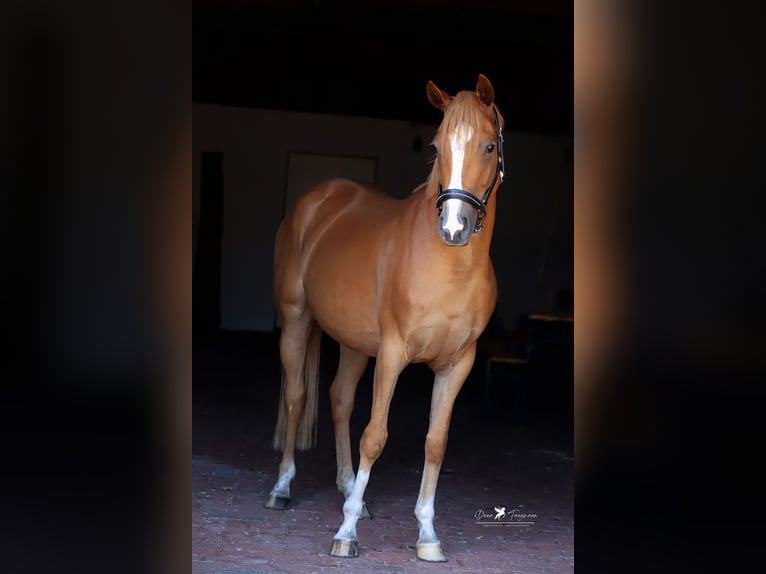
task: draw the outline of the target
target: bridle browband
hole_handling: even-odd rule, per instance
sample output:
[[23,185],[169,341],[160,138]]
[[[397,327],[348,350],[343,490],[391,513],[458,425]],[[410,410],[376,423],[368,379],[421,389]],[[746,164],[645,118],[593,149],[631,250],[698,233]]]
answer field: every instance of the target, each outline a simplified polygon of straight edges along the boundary
[[486,213],[486,207],[498,177],[502,183],[504,175],[503,137],[497,111],[493,104],[494,119],[497,132],[497,145],[498,161],[494,177],[481,200],[472,194],[462,189],[452,189],[442,190],[441,182],[438,185],[438,191],[436,205],[440,215],[443,202],[449,199],[458,199],[469,204],[478,211],[473,233],[481,231]]

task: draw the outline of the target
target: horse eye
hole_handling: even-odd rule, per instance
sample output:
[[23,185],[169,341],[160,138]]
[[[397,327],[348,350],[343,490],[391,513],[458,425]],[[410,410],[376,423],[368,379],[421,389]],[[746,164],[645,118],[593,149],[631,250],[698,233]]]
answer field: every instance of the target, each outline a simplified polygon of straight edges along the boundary
[[489,154],[493,152],[494,148],[494,144],[488,144],[485,150],[486,153]]

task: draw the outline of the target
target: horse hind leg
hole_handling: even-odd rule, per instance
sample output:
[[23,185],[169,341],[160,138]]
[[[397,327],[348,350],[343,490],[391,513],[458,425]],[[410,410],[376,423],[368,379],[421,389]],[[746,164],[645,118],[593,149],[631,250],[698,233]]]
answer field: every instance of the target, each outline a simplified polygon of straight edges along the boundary
[[[351,494],[355,479],[352,462],[350,440],[349,422],[353,410],[355,393],[358,382],[364,371],[369,359],[366,355],[356,352],[341,344],[339,364],[335,378],[330,388],[333,421],[335,430],[337,470],[336,483],[338,489],[344,497],[344,501],[348,499]],[[366,503],[363,504],[360,518],[364,519],[371,518]]]
[[293,317],[288,317],[284,323],[280,339],[280,353],[283,370],[283,376],[278,419],[274,436],[274,447],[283,451],[278,478],[264,506],[271,509],[287,509],[290,501],[290,484],[295,475],[294,453],[295,449],[304,450],[313,446],[316,437],[318,360],[321,337],[321,330],[306,310]]

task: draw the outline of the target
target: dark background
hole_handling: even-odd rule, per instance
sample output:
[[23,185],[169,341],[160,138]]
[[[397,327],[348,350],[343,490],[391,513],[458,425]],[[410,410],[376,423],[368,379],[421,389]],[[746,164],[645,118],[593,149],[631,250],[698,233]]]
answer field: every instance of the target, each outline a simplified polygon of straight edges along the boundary
[[200,102],[427,122],[433,122],[433,109],[424,97],[413,98],[412,86],[424,86],[430,78],[451,94],[463,89],[481,72],[492,80],[497,93],[503,94],[503,109],[514,110],[507,118],[507,130],[571,134],[573,129],[572,94],[573,3],[558,1],[506,1],[493,0],[436,2],[426,0],[353,2],[346,0],[285,1],[197,0],[193,1],[193,101]]

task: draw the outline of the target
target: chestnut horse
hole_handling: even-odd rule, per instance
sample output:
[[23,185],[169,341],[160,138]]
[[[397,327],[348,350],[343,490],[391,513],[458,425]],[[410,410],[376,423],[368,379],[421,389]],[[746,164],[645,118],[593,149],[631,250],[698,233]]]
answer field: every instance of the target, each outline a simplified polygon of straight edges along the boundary
[[[357,557],[356,521],[367,514],[363,496],[373,465],[386,443],[389,406],[399,374],[409,363],[425,363],[435,372],[428,431],[425,440],[425,464],[415,511],[419,526],[416,557],[432,562],[447,560],[433,527],[435,490],[445,450],[454,401],[474,362],[477,339],[484,329],[496,304],[496,281],[489,254],[495,218],[495,190],[503,180],[502,119],[494,103],[494,89],[487,78],[480,74],[475,91],[462,91],[453,97],[427,82],[428,101],[445,113],[433,141],[437,153],[429,179],[404,200],[389,197],[367,186],[344,179],[329,180],[312,188],[287,214],[278,231],[275,250],[275,302],[282,324],[280,342],[283,382],[274,446],[283,450],[278,479],[265,506],[283,509],[289,504],[289,485],[295,474],[294,449],[310,448],[316,439],[318,357],[321,329],[341,345],[338,370],[330,389],[337,453],[337,487],[345,497],[343,522],[333,540],[332,556]],[[370,357],[376,357],[371,415],[360,442],[360,463],[354,476],[348,426],[357,385]]]

